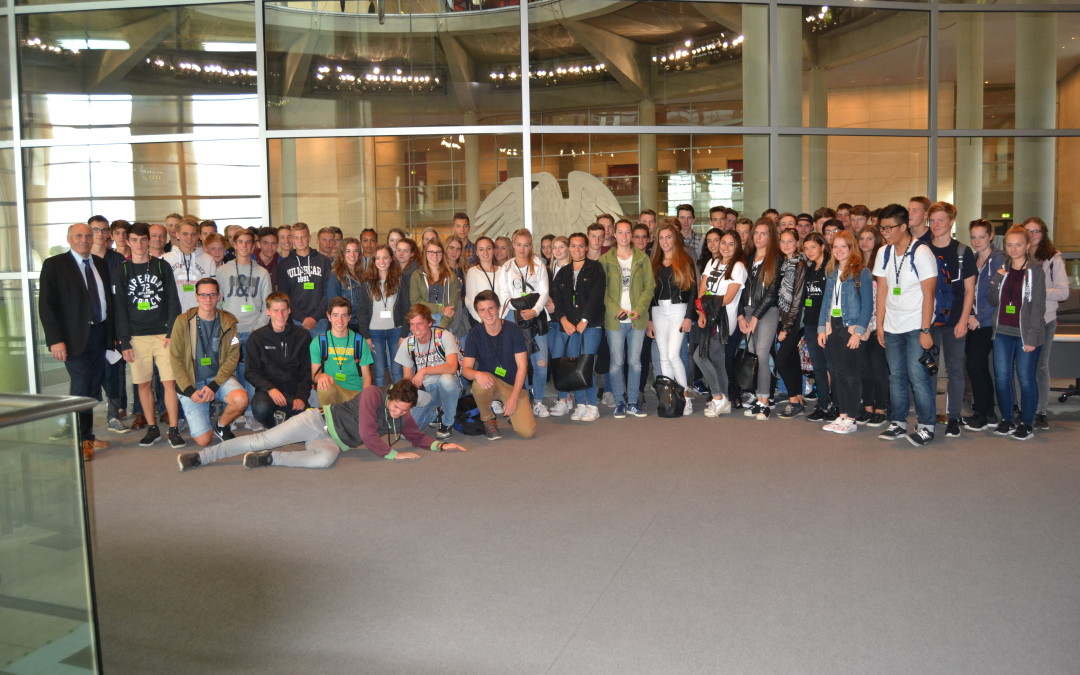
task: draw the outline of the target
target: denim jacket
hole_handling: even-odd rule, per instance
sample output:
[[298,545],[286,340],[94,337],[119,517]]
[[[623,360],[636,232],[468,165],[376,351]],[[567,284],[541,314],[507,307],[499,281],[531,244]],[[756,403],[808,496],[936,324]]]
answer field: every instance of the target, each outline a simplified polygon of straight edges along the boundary
[[[857,278],[848,278],[842,282],[841,293],[841,317],[844,327],[854,327],[860,335],[866,331],[874,306],[873,279],[869,269],[863,267]],[[830,309],[835,285],[839,271],[838,267],[827,276],[822,309],[819,319],[818,334],[825,333],[827,322],[832,318]]]

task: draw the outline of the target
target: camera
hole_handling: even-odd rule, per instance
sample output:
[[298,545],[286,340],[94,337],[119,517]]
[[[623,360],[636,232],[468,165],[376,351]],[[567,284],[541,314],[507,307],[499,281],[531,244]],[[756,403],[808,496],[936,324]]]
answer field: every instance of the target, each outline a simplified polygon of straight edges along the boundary
[[922,356],[917,360],[921,365],[926,368],[928,375],[933,376],[937,374],[938,370],[938,365],[935,358],[938,353],[938,348],[935,346],[930,349],[924,350]]

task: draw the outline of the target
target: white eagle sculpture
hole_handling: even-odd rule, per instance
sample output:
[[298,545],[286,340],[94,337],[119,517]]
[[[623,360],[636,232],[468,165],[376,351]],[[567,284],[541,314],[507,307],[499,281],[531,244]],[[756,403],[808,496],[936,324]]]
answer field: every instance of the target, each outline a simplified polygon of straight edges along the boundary
[[[533,233],[537,240],[547,234],[567,236],[575,232],[584,232],[598,215],[605,213],[621,218],[621,208],[616,198],[600,179],[586,172],[572,171],[567,176],[569,197],[564,199],[558,181],[552,174],[545,172],[532,174],[532,199]],[[499,186],[482,202],[473,221],[474,229],[480,234],[491,237],[508,236],[524,225],[523,192],[525,179],[517,177],[508,180]]]

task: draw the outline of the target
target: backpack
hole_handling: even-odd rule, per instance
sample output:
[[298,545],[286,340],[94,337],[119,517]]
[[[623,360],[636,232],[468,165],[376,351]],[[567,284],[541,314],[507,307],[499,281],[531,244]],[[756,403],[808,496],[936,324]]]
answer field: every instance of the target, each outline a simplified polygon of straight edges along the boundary
[[[444,362],[446,361],[446,353],[443,341],[444,328],[432,327],[434,346],[437,352]],[[414,364],[416,363],[416,338],[410,334],[406,341],[406,345],[408,353]],[[458,365],[458,373],[460,374],[462,367],[463,359],[459,358]]]
[[[935,255],[935,260],[937,267],[937,283],[935,289],[934,312],[932,326],[942,326],[948,323],[955,299],[953,287],[953,283],[961,278],[962,272],[962,262],[968,247],[962,243],[958,243],[957,251],[956,280],[950,277],[948,265],[943,256]],[[914,264],[914,251],[921,245],[928,245],[923,240],[915,239],[911,249],[911,257],[910,264],[918,279],[918,271]],[[887,265],[893,245],[885,247],[883,255],[883,265]]]
[[480,419],[480,412],[473,396],[467,395],[459,398],[455,419],[454,428],[463,434],[473,436],[484,434],[484,427],[483,423]]
[[[354,360],[356,364],[358,373],[360,372],[360,361],[362,354],[362,336],[356,332],[354,344]],[[320,363],[325,363],[328,357],[328,342],[327,333],[319,334],[319,340],[321,360]]]
[[656,376],[654,380],[654,388],[658,397],[657,416],[664,418],[676,418],[682,416],[685,406],[685,389],[672,378],[664,376]]

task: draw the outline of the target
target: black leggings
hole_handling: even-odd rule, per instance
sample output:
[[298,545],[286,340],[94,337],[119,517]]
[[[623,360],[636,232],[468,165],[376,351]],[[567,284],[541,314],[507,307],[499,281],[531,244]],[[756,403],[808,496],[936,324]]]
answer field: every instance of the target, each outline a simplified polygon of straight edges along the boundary
[[970,379],[973,402],[972,410],[988,418],[994,416],[994,385],[991,372],[992,365],[993,331],[992,326],[968,331],[965,349],[965,363],[967,374]]
[[877,341],[876,333],[872,333],[870,337],[863,343],[861,359],[862,371],[862,393],[864,407],[879,410],[887,411],[889,399],[889,371],[884,347]]
[[833,380],[833,390],[839,412],[855,419],[862,413],[862,383],[860,370],[863,360],[863,343],[856,349],[849,349],[847,343],[851,336],[840,318],[831,318],[831,332],[825,345],[830,356]]
[[774,360],[776,372],[783,381],[789,397],[802,395],[802,380],[801,361],[798,346],[802,334],[801,330],[796,329],[789,331],[780,345]]

